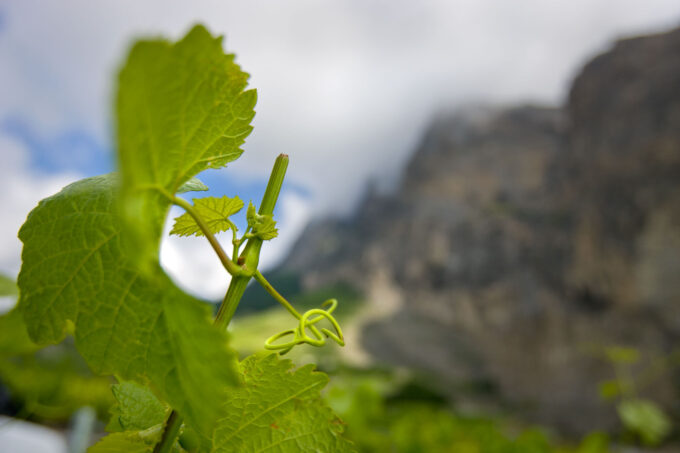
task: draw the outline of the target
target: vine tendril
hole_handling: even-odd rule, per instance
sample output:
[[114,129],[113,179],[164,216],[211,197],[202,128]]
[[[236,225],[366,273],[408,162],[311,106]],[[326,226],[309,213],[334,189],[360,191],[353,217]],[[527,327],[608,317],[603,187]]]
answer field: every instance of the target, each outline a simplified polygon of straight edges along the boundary
[[[305,343],[313,346],[320,347],[324,345],[326,340],[324,337],[329,338],[341,346],[345,345],[343,334],[339,324],[332,314],[338,304],[337,299],[329,299],[322,304],[322,308],[315,308],[307,311],[299,317],[299,325],[294,329],[288,329],[272,336],[265,341],[265,348],[269,350],[278,350],[280,355],[288,353],[294,346]],[[318,329],[315,324],[325,319],[332,325],[335,332],[325,328]],[[292,335],[294,339],[281,343],[276,343],[279,339]],[[307,335],[308,330],[311,332],[312,336]]]

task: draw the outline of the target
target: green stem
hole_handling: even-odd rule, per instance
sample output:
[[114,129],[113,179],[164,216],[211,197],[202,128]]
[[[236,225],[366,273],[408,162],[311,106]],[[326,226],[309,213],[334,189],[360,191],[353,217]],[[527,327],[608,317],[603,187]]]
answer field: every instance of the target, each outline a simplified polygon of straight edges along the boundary
[[179,433],[182,423],[182,418],[178,413],[173,410],[167,420],[161,439],[154,449],[152,453],[169,453]]
[[278,302],[286,308],[296,319],[300,319],[302,317],[288,301],[272,286],[259,271],[255,271],[254,277],[257,282]]
[[[256,272],[259,262],[259,256],[263,241],[257,237],[251,237],[247,242],[243,251],[239,257],[238,262],[241,266],[242,271],[240,275],[233,276],[228,290],[215,318],[215,324],[226,329],[232,318],[249,282]],[[277,157],[271,173],[267,187],[260,205],[259,215],[272,215],[279,195],[288,165],[288,155],[282,154]]]
[[232,244],[233,246],[232,257],[235,261],[237,259],[241,243],[238,239],[237,230],[238,232],[236,225],[232,222],[229,220],[227,220],[230,228],[232,232]]
[[[249,239],[244,250],[238,262],[244,264],[236,264],[230,260],[203,220],[188,202],[178,197],[172,197],[172,201],[186,210],[194,219],[213,247],[225,268],[233,276],[224,299],[219,308],[213,324],[219,327],[227,328],[251,278],[257,273],[257,266],[259,262],[259,255],[262,244],[262,240],[256,237]],[[277,157],[266,189],[260,207],[259,214],[265,214],[272,215],[278,198],[288,165],[288,155],[282,154]],[[182,425],[182,418],[177,412],[173,410],[167,420],[161,440],[154,448],[153,453],[169,453]]]
[[223,300],[216,315],[214,324],[221,328],[226,329],[230,322],[250,280],[251,276],[239,276],[237,277],[233,277]]
[[259,212],[260,215],[273,215],[274,209],[277,202],[287,169],[289,161],[288,155],[284,154],[280,154],[277,158],[271,173],[269,181],[261,202]]

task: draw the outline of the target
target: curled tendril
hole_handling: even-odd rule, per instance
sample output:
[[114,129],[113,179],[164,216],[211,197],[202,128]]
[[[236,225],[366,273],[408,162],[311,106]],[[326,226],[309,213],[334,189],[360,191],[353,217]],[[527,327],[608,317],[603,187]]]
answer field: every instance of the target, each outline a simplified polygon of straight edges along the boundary
[[[339,324],[332,314],[338,304],[337,299],[329,299],[322,304],[322,308],[315,308],[307,311],[299,317],[299,325],[294,329],[289,329],[272,336],[265,341],[265,348],[269,350],[278,350],[282,356],[289,352],[294,346],[305,343],[313,346],[320,347],[324,345],[326,340],[324,336],[331,339],[341,346],[345,345],[342,331]],[[335,332],[325,328],[318,329],[314,324],[317,323],[325,319],[332,325]],[[281,343],[276,343],[279,339],[292,335],[292,340]],[[307,335],[308,329],[312,336]]]

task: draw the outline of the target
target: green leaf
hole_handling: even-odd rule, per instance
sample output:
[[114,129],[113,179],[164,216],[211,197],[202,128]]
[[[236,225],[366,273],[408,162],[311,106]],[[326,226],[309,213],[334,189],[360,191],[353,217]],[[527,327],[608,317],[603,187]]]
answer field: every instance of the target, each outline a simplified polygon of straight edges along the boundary
[[355,452],[353,445],[341,435],[344,429],[342,421],[338,419],[321,399],[320,391],[328,382],[327,375],[313,371],[313,364],[294,370],[291,360],[279,360],[275,354],[263,356],[251,356],[240,363],[245,385],[229,393],[226,400],[227,414],[220,422],[213,438],[215,452],[236,452],[244,453],[265,451],[273,453],[298,452]]
[[14,280],[4,275],[0,274],[0,296],[12,296],[18,294],[18,290],[16,284]]
[[[198,199],[193,199],[194,208],[206,223],[213,234],[218,232],[227,231],[233,224],[229,219],[230,216],[235,214],[243,208],[244,202],[237,197],[231,198],[224,196],[220,198],[209,197]],[[185,213],[175,219],[175,223],[170,233],[181,236],[203,236],[202,232],[191,215]]]
[[[155,445],[161,438],[163,425],[158,425],[143,431],[132,431],[110,434],[104,437],[98,442],[87,450],[90,453],[152,453]],[[180,453],[185,451],[176,442],[170,450],[174,453]]]
[[76,346],[94,372],[100,374],[112,374],[150,386],[161,399],[167,402],[198,429],[209,432],[222,412],[221,401],[229,386],[238,381],[235,353],[227,347],[227,334],[211,324],[211,307],[187,295],[174,285],[157,264],[150,275],[142,274],[126,253],[121,234],[121,223],[116,209],[117,179],[114,174],[80,180],[66,187],[59,193],[42,201],[29,215],[18,235],[25,245],[22,253],[23,265],[18,279],[21,307],[30,337],[39,344],[55,343],[63,340],[68,322],[74,322]]
[[169,408],[158,400],[154,394],[146,387],[132,381],[124,381],[113,386],[112,390],[117,403],[111,410],[112,416],[108,430],[111,431],[125,431],[144,430],[159,424],[163,424],[168,416]]
[[209,187],[196,177],[192,177],[177,190],[177,193],[183,193],[197,191],[208,191]]
[[[118,403],[111,408],[112,417],[106,428],[108,432],[136,431],[140,432],[163,425],[168,417],[170,408],[158,400],[150,389],[131,381],[124,381],[113,386],[113,393]],[[180,441],[182,446],[192,445],[191,451],[209,451],[211,447],[211,442],[209,437],[201,435],[189,426],[184,426]],[[139,444],[139,439],[131,436],[133,442]],[[180,451],[179,446],[175,445],[174,451]]]
[[214,38],[203,26],[195,26],[182,40],[173,44],[163,40],[140,41],[135,44],[119,76],[117,103],[117,138],[121,173],[125,228],[131,232],[132,243],[129,252],[146,273],[158,259],[158,250],[161,233],[170,202],[168,197],[176,193],[191,177],[208,168],[219,168],[238,158],[242,152],[240,147],[251,130],[256,94],[254,90],[245,91],[248,77],[234,62],[234,56],[223,53],[222,38]]
[[617,407],[618,414],[625,427],[631,431],[639,434],[644,443],[651,446],[658,445],[670,432],[672,428],[672,424],[668,417],[654,402],[642,399],[629,399],[621,402]]
[[276,223],[271,215],[264,215],[258,214],[252,202],[250,202],[247,211],[247,222],[252,231],[250,232],[255,236],[263,240],[270,240],[278,236],[278,230],[276,227]]

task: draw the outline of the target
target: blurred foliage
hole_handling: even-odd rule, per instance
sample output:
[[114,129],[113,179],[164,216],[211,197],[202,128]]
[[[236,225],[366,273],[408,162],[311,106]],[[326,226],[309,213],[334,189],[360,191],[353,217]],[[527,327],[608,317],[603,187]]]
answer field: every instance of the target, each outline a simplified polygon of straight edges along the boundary
[[622,422],[627,429],[640,436],[643,443],[650,446],[654,446],[659,444],[670,434],[672,427],[671,421],[665,413],[654,402],[642,399],[623,399],[617,406],[617,411]]
[[554,442],[548,434],[538,428],[527,428],[513,434],[502,420],[460,416],[450,409],[442,398],[438,399],[432,394],[421,390],[415,391],[411,383],[404,383],[386,373],[344,371],[334,377],[326,396],[329,403],[347,424],[347,433],[362,452],[378,452],[413,453],[419,452],[446,453],[601,453],[609,452],[609,439],[605,434],[594,433],[585,438],[579,445],[574,447],[562,446]]
[[[466,416],[456,413],[442,396],[428,387],[427,382],[414,380],[408,375],[389,369],[354,369],[343,364],[342,349],[330,347],[320,348],[306,347],[292,350],[290,356],[297,365],[316,362],[321,369],[333,370],[334,377],[325,395],[326,400],[347,424],[347,432],[361,452],[413,453],[417,452],[448,453],[603,453],[615,450],[606,434],[595,432],[585,438],[577,445],[564,445],[543,429],[532,427],[517,428],[517,422],[510,419]],[[93,376],[76,351],[70,338],[58,345],[41,348],[32,343],[26,332],[21,314],[15,309],[0,316],[0,383],[9,389],[16,416],[51,423],[64,423],[82,406],[94,407],[101,420],[106,420],[114,402],[110,378]],[[641,353],[633,348],[614,346],[603,350],[604,357],[616,369],[615,378],[600,383],[600,396],[614,403],[631,442],[638,439],[647,446],[659,445],[669,434],[672,427],[668,416],[654,403],[636,396],[637,384],[630,369],[641,361]],[[256,303],[259,312],[238,316],[234,321],[231,336],[234,347],[244,355],[263,350],[264,339],[276,332],[290,327],[290,315],[282,308],[260,309],[276,302]],[[316,306],[333,295],[340,300],[338,316],[350,320],[361,302],[357,293],[348,287],[330,287],[303,294],[296,275],[279,276],[294,294],[294,303],[304,309]],[[0,291],[16,295],[16,287],[10,279],[0,279]],[[244,306],[252,301],[246,298]]]
[[637,363],[640,359],[640,354],[639,350],[630,347],[614,346],[610,346],[604,349],[605,355],[609,361],[613,364],[617,365],[632,364]]
[[64,343],[42,349],[32,354],[25,354],[0,359],[0,382],[8,388],[14,406],[19,408],[18,413],[11,415],[43,421],[60,423],[65,422],[82,406],[92,406],[103,420],[107,418],[109,408],[113,403],[110,378],[93,376],[71,344]]
[[22,314],[15,308],[0,316],[0,360],[19,355],[26,355],[38,350],[40,348],[32,342],[29,337],[24,324]]
[[[544,453],[600,453],[613,451],[607,434],[595,432],[585,438],[577,446],[563,446],[543,430],[535,428],[511,429],[512,420],[462,416],[451,409],[445,399],[428,388],[426,382],[415,382],[392,370],[356,370],[343,365],[343,349],[331,347],[318,348],[305,347],[292,350],[289,357],[297,364],[318,363],[320,368],[332,372],[333,377],[325,398],[347,424],[348,435],[356,442],[362,452],[407,452]],[[618,409],[624,429],[631,435],[621,438],[634,443],[638,437],[647,446],[658,446],[668,435],[669,422],[664,413],[653,402],[637,399],[637,404],[629,404],[636,388],[628,369],[640,360],[640,353],[632,348],[615,346],[603,349],[603,357],[617,368],[616,378],[600,383],[600,393],[603,398],[614,403],[629,402]],[[290,318],[283,308],[274,308],[234,318],[232,334],[233,345],[244,355],[263,350],[263,338],[289,326]],[[351,322],[352,310],[344,316]],[[310,295],[307,300],[318,299]]]
[[[615,378],[601,382],[599,386],[599,394],[602,399],[616,403],[616,409],[620,420],[629,437],[633,440],[638,439],[646,446],[658,446],[672,433],[672,423],[670,419],[661,407],[653,401],[637,397],[639,391],[645,384],[644,376],[636,376],[633,371],[633,367],[641,361],[641,352],[635,348],[619,346],[611,346],[604,349],[604,355],[607,361],[613,366]],[[661,362],[665,368],[673,365],[668,359]]]
[[[58,345],[41,348],[30,340],[21,313],[15,308],[0,316],[0,387],[5,387],[9,394],[9,401],[0,401],[0,409],[12,416],[53,423],[65,423],[80,407],[89,406],[94,408],[103,420],[107,418],[109,407],[114,403],[110,378],[94,376],[87,367],[69,339]],[[16,295],[16,286],[12,280],[0,275],[0,291],[11,292]]]

